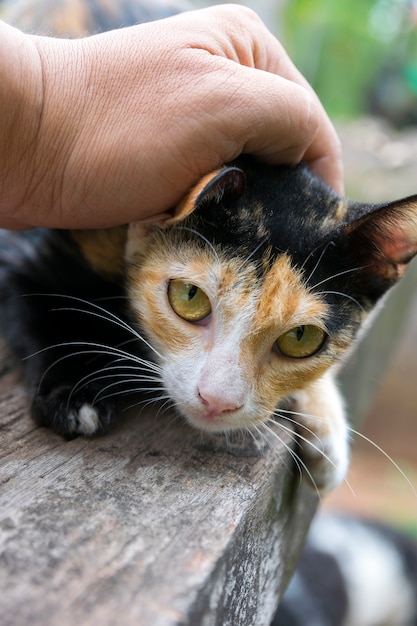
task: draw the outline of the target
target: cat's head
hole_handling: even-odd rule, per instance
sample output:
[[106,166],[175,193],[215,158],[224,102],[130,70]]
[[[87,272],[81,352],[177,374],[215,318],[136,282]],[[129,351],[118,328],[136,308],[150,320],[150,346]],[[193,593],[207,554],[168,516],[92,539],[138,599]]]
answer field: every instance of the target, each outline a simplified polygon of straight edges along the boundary
[[379,206],[346,201],[338,196],[304,167],[267,166],[249,158],[244,158],[204,178],[172,213],[161,217],[157,222],[130,226],[127,250],[129,294],[133,309],[141,327],[160,356],[165,388],[180,412],[193,424],[201,429],[217,431],[245,428],[268,419],[280,401],[313,382],[339,361],[352,344],[363,322],[379,300],[399,279],[417,250],[417,197]]

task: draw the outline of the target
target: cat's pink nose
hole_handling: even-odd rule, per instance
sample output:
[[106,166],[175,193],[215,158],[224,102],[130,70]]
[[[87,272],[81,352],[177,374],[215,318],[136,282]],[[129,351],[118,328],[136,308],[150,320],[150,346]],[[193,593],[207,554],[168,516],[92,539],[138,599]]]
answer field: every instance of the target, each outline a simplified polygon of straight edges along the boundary
[[217,395],[211,394],[206,390],[205,391],[199,390],[199,397],[202,403],[207,411],[208,416],[212,417],[233,411],[238,410],[242,405],[238,398],[223,398]]

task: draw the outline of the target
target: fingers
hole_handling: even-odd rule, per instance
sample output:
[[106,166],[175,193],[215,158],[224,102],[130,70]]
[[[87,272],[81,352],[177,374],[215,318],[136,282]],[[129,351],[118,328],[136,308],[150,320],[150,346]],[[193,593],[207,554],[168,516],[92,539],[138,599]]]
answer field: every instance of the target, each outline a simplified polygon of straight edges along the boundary
[[180,200],[200,176],[246,152],[272,163],[297,163],[304,159],[313,171],[341,193],[343,189],[340,145],[333,127],[315,93],[291,62],[281,45],[252,11],[236,6],[222,5],[80,40],[29,37],[38,61],[42,58],[42,127],[34,127],[36,158],[30,158],[26,187],[14,199],[22,223],[58,227],[106,227],[147,217],[167,210]]
[[[201,48],[204,44],[211,54],[224,57],[239,64],[242,68],[256,68],[257,72],[245,79],[242,71],[242,81],[250,91],[247,104],[249,115],[248,123],[258,135],[247,142],[246,149],[271,162],[284,163],[294,163],[304,159],[313,171],[340,193],[344,192],[342,155],[340,142],[335,129],[313,89],[291,61],[283,47],[254,12],[247,8],[228,5],[222,5],[204,10],[205,33],[198,32],[199,42],[196,46]],[[275,76],[275,80],[268,81],[258,70]],[[255,88],[258,95],[258,102],[253,102]]]
[[[219,74],[226,75],[224,64],[228,64],[228,77],[223,82],[221,96],[218,90],[207,85],[204,92],[213,94],[201,99],[200,110],[201,124],[213,125],[213,119],[224,136],[219,141],[219,134],[211,131],[210,135],[212,139],[216,138],[218,151],[229,149],[229,154],[223,154],[224,160],[230,160],[243,152],[253,154],[266,162],[285,164],[296,164],[303,160],[307,162],[312,171],[322,178],[338,192],[343,193],[343,172],[339,140],[316,95],[303,85],[278,75],[239,65],[223,59],[219,61]],[[217,81],[217,77],[212,77],[213,86]],[[204,122],[204,112],[208,121]]]

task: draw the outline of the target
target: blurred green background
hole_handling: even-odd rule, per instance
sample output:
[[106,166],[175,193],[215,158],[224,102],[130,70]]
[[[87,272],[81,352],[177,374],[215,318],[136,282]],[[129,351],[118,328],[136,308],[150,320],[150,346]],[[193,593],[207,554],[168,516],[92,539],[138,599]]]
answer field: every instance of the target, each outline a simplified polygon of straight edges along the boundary
[[290,56],[315,89],[331,117],[349,119],[367,113],[378,113],[399,127],[417,121],[417,2],[409,0],[289,0],[280,6],[281,38]]
[[[308,80],[318,94],[330,116],[336,120],[347,121],[365,115],[375,115],[386,120],[397,129],[417,124],[417,0],[240,0],[241,4],[249,6],[255,10],[283,44],[290,57]],[[199,5],[221,4],[222,0],[193,0]]]

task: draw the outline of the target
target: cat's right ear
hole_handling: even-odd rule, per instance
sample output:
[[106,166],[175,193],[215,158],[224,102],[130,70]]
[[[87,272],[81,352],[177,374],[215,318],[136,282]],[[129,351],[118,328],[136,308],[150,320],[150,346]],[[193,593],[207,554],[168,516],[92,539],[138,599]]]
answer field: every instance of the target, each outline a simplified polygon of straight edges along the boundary
[[218,204],[225,199],[234,199],[242,195],[246,185],[246,178],[245,174],[240,168],[233,166],[225,166],[203,177],[189,192],[174,210],[171,219],[164,225],[168,226],[185,218],[198,208],[204,205],[213,204]]
[[239,197],[244,191],[246,184],[246,176],[240,168],[233,166],[225,166],[206,175],[192,188],[184,198],[172,211],[163,213],[146,219],[134,222],[129,225],[126,257],[129,258],[134,251],[146,247],[145,241],[146,237],[153,228],[167,228],[183,220],[197,209],[207,204],[218,204],[227,198],[233,199]]
[[225,166],[214,171],[204,176],[187,194],[179,204],[170,211],[135,222],[131,225],[135,230],[136,234],[146,236],[150,229],[154,227],[165,228],[183,220],[194,211],[205,204],[217,204],[226,198],[237,198],[243,193],[246,183],[246,177],[244,173],[240,168],[233,166]]

